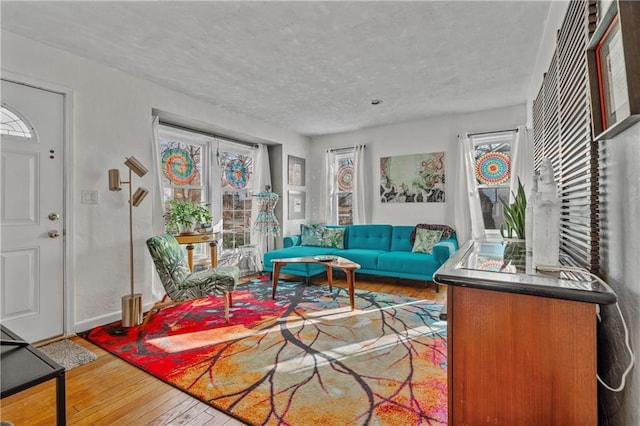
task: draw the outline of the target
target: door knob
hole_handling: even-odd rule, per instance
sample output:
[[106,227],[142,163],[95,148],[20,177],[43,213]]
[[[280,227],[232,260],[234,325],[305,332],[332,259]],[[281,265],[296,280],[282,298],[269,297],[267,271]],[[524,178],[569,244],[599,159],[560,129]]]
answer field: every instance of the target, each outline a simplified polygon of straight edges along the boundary
[[48,233],[49,238],[56,238],[60,236],[60,232],[59,231],[54,229],[55,230],[50,230]]
[[59,220],[60,216],[59,214],[51,212],[48,216],[49,220],[54,221]]

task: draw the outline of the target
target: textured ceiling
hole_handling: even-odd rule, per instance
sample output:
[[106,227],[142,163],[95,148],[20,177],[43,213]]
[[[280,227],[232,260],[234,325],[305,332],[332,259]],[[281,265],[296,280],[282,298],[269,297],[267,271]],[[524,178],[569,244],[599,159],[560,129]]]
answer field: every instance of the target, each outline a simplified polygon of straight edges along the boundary
[[[377,2],[249,2],[245,1],[77,2],[17,2],[1,1],[1,29],[51,45],[210,102],[232,112],[257,119],[307,135],[327,134],[445,114],[468,112],[524,103],[549,6],[547,1],[522,2],[451,1]],[[371,99],[383,99],[381,105],[371,106]]]

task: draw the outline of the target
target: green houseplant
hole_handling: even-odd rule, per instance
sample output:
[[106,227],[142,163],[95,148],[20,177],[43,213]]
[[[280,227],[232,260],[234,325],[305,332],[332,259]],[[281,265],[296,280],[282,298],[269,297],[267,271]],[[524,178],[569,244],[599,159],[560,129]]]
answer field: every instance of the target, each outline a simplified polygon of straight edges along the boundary
[[[509,203],[501,198],[500,200],[503,207],[503,212],[505,224],[500,226],[500,231],[503,238],[515,238],[525,239],[525,214],[527,202],[524,189],[519,178],[518,181],[518,185],[517,194],[512,194],[514,197],[514,203]],[[517,236],[513,236],[515,232]],[[506,234],[505,231],[505,225],[506,227]]]
[[196,225],[211,222],[212,216],[210,212],[208,203],[198,203],[190,201],[169,200],[166,204],[166,210],[164,217],[167,219],[166,226],[169,232],[185,234],[186,233],[193,233]]

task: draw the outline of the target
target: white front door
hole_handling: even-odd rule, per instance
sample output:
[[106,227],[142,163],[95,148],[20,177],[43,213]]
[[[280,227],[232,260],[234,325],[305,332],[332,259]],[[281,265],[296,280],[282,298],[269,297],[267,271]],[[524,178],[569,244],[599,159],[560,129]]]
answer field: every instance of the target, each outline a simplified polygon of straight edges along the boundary
[[0,131],[1,153],[0,176],[1,198],[0,217],[1,221],[0,274],[1,282],[0,305],[0,319],[1,323],[31,343],[59,336],[64,334],[64,267],[64,242],[63,213],[64,199],[63,182],[64,160],[64,95],[24,85],[1,80],[2,122]]

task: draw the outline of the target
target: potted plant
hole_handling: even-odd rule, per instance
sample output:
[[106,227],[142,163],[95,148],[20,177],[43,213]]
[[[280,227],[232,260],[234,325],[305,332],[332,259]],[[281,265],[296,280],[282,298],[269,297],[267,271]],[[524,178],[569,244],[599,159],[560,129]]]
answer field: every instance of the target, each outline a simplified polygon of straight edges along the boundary
[[[517,194],[513,194],[514,198],[514,203],[507,203],[505,200],[501,199],[505,224],[500,227],[500,231],[502,236],[506,241],[503,257],[503,261],[505,266],[510,264],[515,267],[516,271],[520,273],[525,272],[526,266],[526,249],[524,241],[525,239],[525,221],[527,201],[524,189],[518,178],[518,185]],[[506,224],[506,234],[505,231],[505,226]]]
[[164,217],[167,219],[166,226],[169,232],[184,234],[190,234],[194,232],[196,225],[211,222],[212,218],[208,203],[198,203],[190,201],[169,200],[166,204],[166,210]]
[[[525,215],[527,202],[524,189],[519,179],[518,180],[518,185],[517,194],[513,194],[514,198],[514,203],[508,203],[501,198],[500,200],[502,204],[505,224],[500,226],[500,231],[503,238],[518,238],[524,240],[525,236]],[[506,227],[506,236],[505,233],[505,225]]]

